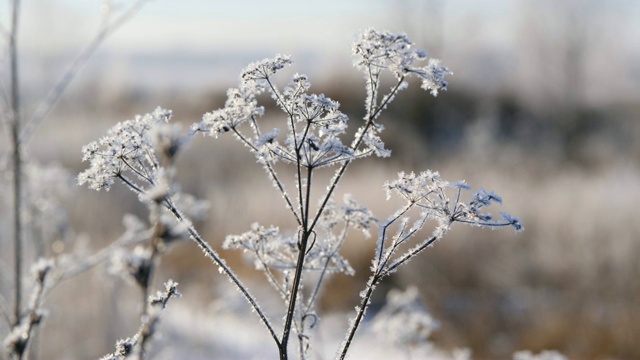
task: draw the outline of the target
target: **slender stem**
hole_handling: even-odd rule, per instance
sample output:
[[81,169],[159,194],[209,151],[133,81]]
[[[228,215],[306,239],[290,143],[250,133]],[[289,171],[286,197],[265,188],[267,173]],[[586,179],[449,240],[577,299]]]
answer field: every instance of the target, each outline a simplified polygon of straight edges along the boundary
[[[254,298],[250,293],[246,287],[218,254],[199,234],[193,225],[189,224],[187,230],[192,240],[194,240],[204,253],[206,257],[210,258],[212,262],[219,266],[221,272],[228,276],[231,281],[238,289],[248,301],[253,309],[258,315],[275,342],[280,348],[280,342],[269,320]],[[188,221],[184,216],[174,205],[170,197],[167,197],[163,204],[176,218],[179,222]],[[122,175],[116,176],[133,191],[140,194],[144,191]]]
[[[264,166],[272,180],[274,181],[286,202],[288,207],[291,211],[296,219],[298,225],[302,226],[302,221],[297,213],[288,193],[284,187],[277,174],[272,164],[266,161]],[[259,151],[244,135],[235,128],[232,129],[235,135],[246,145],[255,152]],[[255,127],[257,130],[257,125]]]
[[20,139],[20,99],[19,88],[17,42],[20,0],[12,0],[12,19],[9,37],[10,75],[10,102],[12,118],[11,127],[13,158],[13,177],[14,195],[13,202],[14,224],[14,293],[15,297],[14,302],[14,325],[18,325],[20,321],[21,310],[22,282],[22,262],[23,258],[22,239],[22,221],[21,210],[22,206],[21,201],[22,190],[21,177],[22,157]]
[[348,232],[349,225],[349,221],[347,221],[341,235],[340,234],[339,240],[333,250],[326,256],[326,260],[324,264],[313,292],[308,301],[305,310],[304,315],[308,314],[316,300],[320,292],[321,285],[328,271],[329,265],[332,259],[338,252],[346,239],[346,236]]
[[[258,304],[254,297],[250,293],[246,287],[229,267],[226,263],[217,253],[199,234],[192,225],[189,225],[188,229],[187,229],[191,237],[199,246],[203,251],[214,263],[220,267],[221,272],[227,275],[237,288],[245,297],[252,307],[256,312],[267,329],[275,342],[280,347],[281,343],[274,331],[273,327],[265,314]],[[172,212],[179,221],[186,221],[186,220],[180,211],[175,207],[169,198],[165,203],[165,207]]]
[[[292,325],[297,300],[298,292],[302,276],[308,241],[312,232],[311,230],[307,229],[309,217],[309,207],[311,192],[311,181],[313,168],[309,167],[307,170],[307,185],[306,198],[303,210],[305,211],[302,215],[303,221],[303,229],[298,251],[299,251],[290,297],[282,338],[280,346],[280,360],[288,360],[287,347]],[[300,173],[300,168],[298,168],[298,173]]]
[[[313,230],[332,194],[348,166],[353,161],[352,159],[344,162],[344,164],[337,171],[322,203],[309,230]],[[361,135],[356,139],[351,147],[351,149],[355,152],[362,142],[368,129],[373,123],[375,119],[388,103],[392,96],[387,96],[384,102],[377,107],[375,111],[371,112],[367,117],[367,121]],[[390,92],[390,94],[397,92],[405,77],[402,77]]]
[[401,265],[411,258],[413,257],[428,247],[439,238],[433,235],[432,237],[425,241],[421,244],[415,247],[407,253],[390,265],[385,269],[380,272],[382,277],[392,273],[394,271]]
[[407,212],[411,208],[412,204],[408,203],[401,211],[397,212],[395,216],[393,216],[389,219],[386,222],[383,226],[381,232],[380,230],[378,245],[376,251],[376,258],[377,264],[380,264],[382,257],[385,245],[384,246],[388,227],[396,221]]
[[371,296],[375,287],[381,279],[383,277],[376,273],[377,274],[372,275],[370,279],[367,284],[367,291],[364,297],[362,298],[360,306],[356,317],[353,321],[350,328],[346,339],[340,352],[339,359],[344,359],[354,337],[359,325],[363,318],[367,308],[370,302]]

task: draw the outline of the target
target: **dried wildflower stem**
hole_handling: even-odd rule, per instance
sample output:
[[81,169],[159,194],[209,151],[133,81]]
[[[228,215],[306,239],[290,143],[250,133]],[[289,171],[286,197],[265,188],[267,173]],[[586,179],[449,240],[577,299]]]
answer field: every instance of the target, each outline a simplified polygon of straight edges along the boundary
[[[265,163],[265,167],[271,179],[276,185],[278,189],[282,195],[285,201],[287,206],[291,211],[297,221],[298,225],[302,226],[302,220],[296,211],[292,201],[289,195],[277,174],[271,163]],[[239,131],[235,127],[232,130],[245,146],[249,147],[252,151],[257,152],[258,150],[256,146],[250,141]],[[260,133],[259,128],[253,117],[252,119],[252,123],[255,124],[254,128],[259,136]]]
[[7,345],[10,351],[10,358],[19,360],[24,358],[28,351],[33,336],[33,332],[36,326],[41,323],[43,316],[44,316],[40,308],[44,298],[46,288],[45,284],[50,268],[48,265],[35,271],[36,279],[32,295],[27,305],[27,309],[24,316],[20,318],[17,324],[13,327],[12,332],[5,341],[5,345]]
[[[346,170],[346,169],[353,159],[346,160],[338,170],[333,178],[328,190],[310,226],[308,226],[311,183],[312,167],[308,167],[307,182],[306,201],[302,201],[302,180],[300,158],[301,148],[302,144],[295,143],[297,167],[297,177],[300,201],[299,201],[303,224],[303,229],[299,246],[299,251],[293,283],[287,311],[282,339],[279,349],[280,351],[280,358],[283,360],[288,358],[287,351],[288,337],[289,339],[297,298],[299,285],[301,280],[305,257],[309,238],[339,182]],[[379,106],[375,106],[377,95],[377,82],[371,81],[371,85],[372,89],[369,93],[370,98],[368,102],[371,106],[367,111],[366,122],[364,129],[352,144],[351,149],[354,151],[358,149],[362,143],[367,130],[373,125],[375,119],[399,90],[405,78],[401,77]],[[277,102],[284,104],[275,88],[267,78],[269,86],[271,86]],[[292,129],[295,129],[295,123],[293,117],[292,112],[284,106],[283,107],[289,116]],[[295,137],[293,141],[297,141]]]
[[22,262],[23,258],[22,239],[22,218],[21,214],[22,202],[22,183],[21,179],[22,167],[22,156],[20,140],[20,105],[19,82],[17,45],[18,25],[20,4],[20,0],[13,0],[11,10],[11,24],[9,36],[10,88],[11,128],[11,137],[13,168],[13,186],[14,242],[14,306],[13,313],[15,326],[19,325],[21,312],[22,278]]
[[144,359],[147,345],[156,331],[156,327],[159,321],[160,311],[166,308],[169,300],[173,297],[180,297],[181,295],[177,290],[177,283],[169,279],[165,284],[165,292],[159,292],[153,297],[149,296],[145,301],[145,306],[147,309],[148,316],[143,317],[137,332],[131,337],[117,341],[116,346],[116,352],[103,356],[100,360],[119,360],[127,358],[135,353],[137,347],[137,359],[140,360]]
[[[277,336],[270,322],[257,302],[246,287],[224,261],[199,234],[192,225],[189,225],[188,229],[187,229],[191,237],[212,261],[221,268],[224,272],[236,286],[245,297],[253,309],[259,316],[261,320],[268,330],[275,342],[279,345],[280,341]],[[173,206],[172,202],[169,198],[165,203],[165,205],[179,221],[186,221],[186,220],[179,210]]]
[[[379,264],[375,272],[370,278],[366,286],[366,292],[361,301],[356,317],[352,322],[340,352],[339,358],[344,360],[357,330],[365,314],[367,309],[370,304],[371,296],[375,288],[382,279],[395,271],[398,267],[417,254],[432,245],[439,237],[432,236],[396,261],[391,266],[384,266],[390,259],[392,252],[388,252],[384,261]],[[382,253],[381,249],[378,253]]]
[[382,277],[386,276],[392,273],[401,265],[406,262],[413,257],[433,244],[439,238],[435,236],[432,237],[415,247],[407,253],[405,254],[388,266],[386,268],[381,274]]
[[[307,252],[308,241],[312,233],[312,229],[308,227],[309,213],[310,209],[309,207],[311,192],[311,181],[313,168],[308,166],[307,175],[307,182],[306,193],[304,201],[302,197],[301,166],[298,159],[297,168],[297,173],[300,191],[300,204],[302,213],[303,229],[300,241],[298,245],[298,257],[287,310],[281,342],[279,347],[280,357],[283,360],[288,358],[287,348],[293,320],[303,270],[305,257]],[[300,148],[296,145],[297,153],[300,154]],[[300,155],[296,157],[300,160]]]
[[[160,237],[163,230],[161,222],[159,221],[161,208],[156,204],[154,204],[153,212],[155,212],[155,223],[153,226],[153,233],[150,239],[151,254],[149,260],[148,272],[145,277],[144,281],[141,285],[142,289],[142,317],[148,316],[148,306],[145,306],[149,295],[149,289],[153,282],[153,278],[159,257],[159,244],[161,240]],[[142,353],[140,356],[140,360],[142,360]]]
[[[337,170],[316,216],[310,228],[313,229],[320,217],[327,203],[330,199],[345,171],[348,166],[354,159],[346,160],[341,167]],[[391,96],[387,96],[381,105],[374,111],[369,109],[366,117],[367,121],[365,125],[364,129],[359,137],[355,139],[351,147],[352,150],[357,150],[363,142],[364,136],[369,128],[373,125],[375,119],[393,97]],[[398,92],[404,80],[403,76],[394,87],[391,92],[394,94]],[[371,102],[375,101],[375,94],[377,90],[375,88],[371,93],[373,98]]]
[[[190,236],[197,244],[205,254],[208,257],[224,272],[248,301],[253,309],[256,312],[276,343],[280,346],[280,341],[275,333],[272,325],[255,299],[250,293],[247,288],[217,253],[199,234],[193,225],[189,224],[187,230]],[[171,197],[167,196],[163,204],[180,222],[184,222],[188,221],[180,211],[173,204]],[[145,192],[125,177],[120,174],[116,176],[133,191],[139,194],[143,194]]]
[[371,296],[377,283],[381,280],[382,276],[376,273],[377,274],[372,275],[367,283],[366,287],[367,291],[362,299],[355,319],[351,323],[351,325],[345,341],[343,343],[342,348],[340,352],[339,359],[344,359],[351,344],[356,331],[358,328],[370,303]]

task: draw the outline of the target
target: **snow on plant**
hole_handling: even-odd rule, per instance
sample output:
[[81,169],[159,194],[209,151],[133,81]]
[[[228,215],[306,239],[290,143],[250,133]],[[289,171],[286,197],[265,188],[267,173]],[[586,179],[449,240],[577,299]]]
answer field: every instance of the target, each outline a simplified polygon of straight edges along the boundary
[[[244,234],[227,236],[223,247],[243,250],[283,298],[284,320],[278,331],[249,290],[208,243],[203,240],[175,201],[175,188],[172,184],[172,168],[162,163],[160,153],[173,157],[185,140],[174,130],[166,130],[172,112],[161,109],[114,126],[105,137],[84,147],[83,159],[90,162],[90,167],[79,175],[78,182],[96,190],[109,189],[117,179],[137,193],[142,201],[162,205],[185,226],[190,236],[248,300],[274,341],[281,359],[289,358],[289,340],[293,332],[297,336],[299,358],[306,358],[312,341],[309,331],[319,321],[314,305],[328,276],[335,273],[354,273],[348,261],[339,254],[352,229],[368,232],[373,227],[378,226],[377,244],[371,267],[372,273],[361,295],[361,300],[337,356],[344,358],[369,305],[372,293],[379,282],[443,236],[455,222],[492,227],[511,226],[518,230],[523,229],[518,219],[505,213],[497,220],[484,210],[491,204],[501,202],[500,196],[480,189],[466,203],[464,193],[471,188],[462,182],[449,183],[436,172],[400,173],[397,178],[384,184],[388,196],[398,196],[406,203],[382,222],[368,210],[348,195],[341,206],[334,199],[335,190],[351,162],[370,156],[389,157],[391,153],[385,146],[380,136],[384,129],[379,119],[384,110],[403,89],[407,88],[409,77],[419,78],[423,89],[436,96],[448,86],[445,77],[451,72],[437,60],[428,59],[424,51],[416,50],[407,36],[371,30],[362,33],[353,46],[354,64],[365,76],[365,115],[351,139],[347,138],[348,116],[341,112],[338,102],[324,95],[310,92],[311,84],[306,75],[296,73],[285,87],[278,87],[276,79],[279,71],[292,64],[291,57],[283,55],[253,63],[241,72],[239,87],[228,90],[224,107],[204,115],[201,121],[192,125],[191,134],[202,133],[215,137],[231,134],[253,153],[280,194],[296,226],[282,233],[278,226],[266,226],[256,223]],[[266,109],[258,103],[258,96],[267,92],[282,112],[283,127],[264,130],[260,120]],[[426,239],[415,241],[425,225],[435,223],[435,228]],[[325,185],[316,181],[319,171],[333,171],[333,176]],[[386,91],[380,90],[383,74],[391,74],[393,85]],[[293,189],[284,181],[289,175],[295,180]]]
[[25,311],[25,315],[21,316],[18,323],[14,326],[4,339],[4,346],[8,349],[11,356],[21,360],[23,356],[27,351],[29,343],[37,325],[41,323],[46,315],[46,311],[42,307],[44,296],[49,275],[54,266],[51,260],[41,258],[32,265],[31,272],[34,279],[34,286]]

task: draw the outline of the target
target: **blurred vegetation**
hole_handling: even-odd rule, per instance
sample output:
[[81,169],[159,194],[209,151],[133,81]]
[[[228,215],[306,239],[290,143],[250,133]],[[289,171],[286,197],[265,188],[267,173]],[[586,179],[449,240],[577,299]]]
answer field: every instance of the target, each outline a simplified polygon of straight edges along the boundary
[[[481,62],[482,52],[466,56],[484,45],[473,41],[472,29],[456,38],[430,26],[444,26],[442,17],[424,23],[409,19],[403,24],[406,33],[433,34],[421,40],[456,72],[447,91],[433,99],[413,87],[395,101],[382,121],[388,130],[382,135],[398,165],[391,166],[381,158],[356,165],[339,190],[352,193],[382,219],[387,215],[381,184],[399,171],[439,170],[446,180],[466,179],[471,185],[484,184],[503,196],[510,212],[523,218],[525,232],[455,231],[394,277],[382,287],[418,285],[424,300],[442,325],[434,341],[439,346],[470,347],[477,358],[506,358],[516,350],[556,349],[575,359],[640,359],[640,260],[640,222],[635,218],[640,197],[640,94],[604,80],[634,80],[597,72],[601,69],[621,71],[619,66],[603,66],[596,54],[608,52],[622,37],[605,37],[621,33],[624,27],[609,27],[616,18],[603,2],[586,14],[573,12],[567,2],[547,17],[557,1],[523,1],[517,54],[512,71],[488,91],[463,72],[494,76],[488,69],[502,69],[502,63]],[[72,87],[35,135],[26,152],[34,160],[60,163],[76,175],[85,165],[80,163],[80,147],[102,135],[113,123],[147,112],[159,105],[174,111],[174,119],[188,127],[206,112],[224,106],[225,88],[236,84],[212,84],[211,89],[195,91],[166,87],[159,91],[142,85],[113,87],[107,74],[97,74]],[[260,205],[281,202],[252,156],[239,151],[231,141],[196,138],[179,161],[179,179],[185,191],[212,201],[210,219],[197,225],[208,242],[219,245],[226,234],[243,232],[254,221],[277,224],[285,209],[265,209]],[[114,285],[96,285],[96,279],[105,279],[104,271],[95,273],[52,294],[51,303],[56,305],[40,339],[55,354],[65,354],[64,330],[79,338],[90,338],[85,355],[94,357],[107,352],[121,333],[117,326],[129,326],[124,306],[115,299],[136,297]],[[144,210],[125,189],[114,188],[108,196],[79,188],[68,205],[75,232],[91,240],[82,244],[67,244],[67,248],[93,249],[120,236],[122,213],[131,212],[144,216]],[[167,256],[165,272],[182,284],[192,284],[182,292],[188,300],[207,305],[218,295],[211,287],[216,272],[193,246],[181,243]],[[372,256],[367,240],[355,239],[345,251],[357,273],[355,278],[335,277],[322,302],[327,310],[351,310]],[[362,118],[362,80],[339,74],[315,80],[312,90],[338,100],[353,122]],[[89,329],[77,319],[90,319],[105,325]],[[240,254],[223,252],[237,266],[243,265]],[[637,63],[637,59],[621,56],[617,63]],[[581,22],[567,21],[573,16],[588,17]],[[378,290],[378,301],[383,301],[385,289]],[[67,301],[81,296],[84,300],[79,308],[77,301]],[[247,265],[242,274],[256,274]],[[4,239],[9,229],[0,228]]]
[[[640,347],[632,334],[640,333],[640,305],[636,300],[640,293],[640,268],[638,263],[640,224],[635,220],[633,210],[640,199],[637,132],[639,124],[633,120],[633,104],[610,107],[578,107],[572,114],[566,109],[538,109],[525,106],[507,94],[490,98],[452,88],[435,99],[411,89],[393,105],[383,122],[388,128],[384,139],[401,165],[389,167],[383,159],[372,159],[353,169],[340,191],[350,192],[373,209],[380,218],[388,216],[380,185],[398,170],[419,171],[428,168],[439,170],[446,179],[465,179],[471,184],[485,184],[505,198],[505,206],[524,220],[525,233],[455,231],[382,287],[419,285],[423,298],[444,326],[435,334],[437,344],[452,347],[469,346],[477,357],[506,357],[517,349],[557,349],[573,358],[640,357]],[[200,224],[207,239],[218,246],[226,234],[244,231],[253,221],[278,224],[283,213],[274,208],[266,212],[260,205],[280,201],[252,157],[238,150],[231,141],[196,138],[179,162],[179,179],[185,190],[212,202],[210,220]],[[46,131],[30,152],[53,157],[75,171],[80,170],[79,147],[113,123],[161,104],[174,110],[176,121],[189,125],[204,113],[224,105],[224,91],[195,94],[153,94],[131,90],[106,99],[82,91],[83,96],[96,96],[79,102],[72,100],[57,109],[55,122],[85,128],[60,149],[60,133]],[[86,202],[75,201],[71,206],[77,231],[87,233],[96,244],[110,241],[121,232],[120,213],[129,211],[143,215],[144,211],[125,190],[115,188],[109,196],[77,189]],[[355,239],[346,251],[357,272],[356,278],[335,277],[322,302],[326,310],[350,310],[357,299],[356,290],[368,272],[371,246],[364,240]],[[199,267],[213,271],[197,250],[186,244],[177,246],[167,258],[165,271],[180,280],[208,285],[213,279],[202,276]],[[327,86],[314,89],[342,102],[342,109],[356,122],[362,116],[360,87]],[[243,266],[240,254],[224,252],[236,266]],[[204,303],[215,296],[205,290],[198,290]],[[64,154],[69,158],[51,155],[51,147]],[[246,264],[244,275],[258,274]],[[563,122],[564,116],[574,119],[570,126]],[[383,302],[385,292],[382,288],[377,296]]]

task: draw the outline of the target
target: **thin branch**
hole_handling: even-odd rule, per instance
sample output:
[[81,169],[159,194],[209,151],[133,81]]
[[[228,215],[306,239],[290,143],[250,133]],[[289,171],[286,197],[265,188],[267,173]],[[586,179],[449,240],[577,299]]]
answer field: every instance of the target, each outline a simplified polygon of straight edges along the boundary
[[49,290],[54,287],[59,283],[82,274],[88,271],[99,264],[103,262],[117,249],[140,243],[149,238],[146,235],[139,238],[129,239],[128,237],[124,236],[93,254],[83,259],[83,261],[68,269],[54,275],[52,283],[49,287]]
[[[298,293],[304,267],[304,263],[308,241],[312,233],[308,228],[308,221],[310,213],[310,209],[311,183],[313,168],[309,167],[307,170],[307,185],[305,199],[300,198],[301,209],[303,212],[302,216],[303,222],[303,226],[301,238],[297,248],[299,252],[288,306],[280,348],[280,359],[284,360],[288,358],[287,347],[294,315]],[[298,161],[298,178],[300,182],[300,164]],[[302,207],[304,203],[304,209]],[[301,191],[301,183],[300,190]]]
[[[229,278],[244,296],[256,312],[278,346],[280,346],[280,342],[269,320],[255,299],[250,293],[245,285],[240,280],[221,257],[217,253],[199,234],[193,225],[189,224],[187,231],[189,232],[190,236],[198,245],[202,249],[206,256],[212,260],[215,264],[219,266],[220,270],[229,277]],[[164,203],[165,207],[181,222],[185,222],[187,221],[180,211],[174,206],[170,198],[168,198]]]
[[20,142],[24,143],[28,142],[34,132],[61,97],[74,78],[84,66],[99,47],[105,40],[137,13],[149,0],[139,0],[110,24],[102,27],[94,38],[76,58],[53,88],[49,92],[46,98],[40,104],[20,135]]
[[410,203],[405,206],[405,208],[398,212],[393,216],[385,222],[380,231],[376,253],[376,260],[378,265],[382,259],[383,251],[385,247],[384,245],[388,228],[396,221],[408,211],[412,208],[412,204]]
[[314,290],[307,303],[307,305],[304,313],[307,314],[315,302],[318,296],[320,291],[321,285],[328,271],[328,268],[331,260],[338,252],[344,243],[347,235],[350,223],[347,221],[343,230],[339,237],[339,239],[334,248],[326,257],[326,261],[322,269],[318,280]]
[[397,260],[386,269],[381,272],[381,277],[387,276],[393,272],[401,265],[434,243],[439,238],[433,235],[432,237],[420,244],[414,247],[413,249]]
[[[168,196],[162,204],[175,216],[177,220],[188,224],[187,230],[192,240],[194,240],[205,254],[205,256],[211,259],[213,263],[219,266],[221,272],[227,275],[232,282],[244,296],[256,312],[276,343],[280,348],[280,341],[275,333],[273,327],[265,314],[255,299],[250,293],[246,287],[213,248],[202,238],[194,227],[174,205],[172,199]],[[141,195],[144,191],[126,178],[120,174],[116,176],[133,191]]]
[[17,45],[18,26],[20,2],[19,0],[13,0],[11,10],[12,16],[9,37],[10,77],[10,104],[12,117],[11,126],[11,136],[13,167],[13,183],[14,247],[14,326],[18,325],[21,317],[22,287],[22,263],[23,257],[22,240],[22,179],[21,175],[22,171],[22,157],[20,139],[20,100]]
[[366,286],[367,290],[366,294],[362,298],[356,317],[352,322],[349,330],[346,336],[346,339],[343,343],[342,348],[339,355],[339,359],[343,360],[346,356],[348,350],[351,344],[357,330],[362,320],[371,300],[371,296],[373,292],[375,287],[382,278],[377,274],[373,274],[368,281]]
[[[265,162],[264,166],[267,170],[268,174],[274,182],[278,188],[282,195],[288,207],[291,211],[296,219],[298,225],[302,226],[302,221],[294,206],[288,193],[284,187],[277,174],[274,168],[269,162]],[[259,151],[243,134],[234,127],[232,129],[237,137],[247,146],[255,152]],[[256,127],[257,130],[257,124]]]

